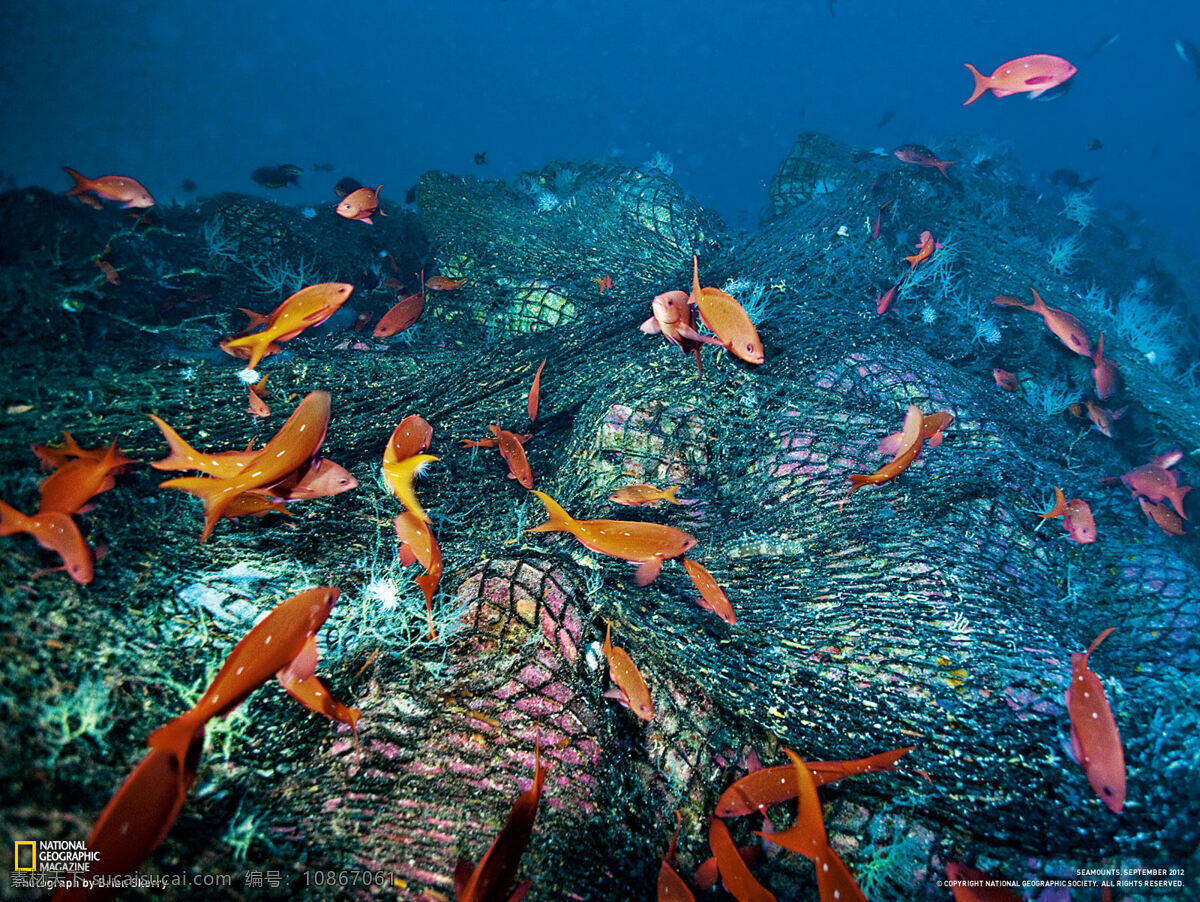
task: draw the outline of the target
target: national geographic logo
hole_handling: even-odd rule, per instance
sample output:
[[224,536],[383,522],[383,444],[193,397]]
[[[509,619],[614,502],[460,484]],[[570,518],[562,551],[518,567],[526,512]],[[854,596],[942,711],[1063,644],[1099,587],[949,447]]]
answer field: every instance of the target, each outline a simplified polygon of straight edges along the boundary
[[28,872],[41,871],[74,874],[85,874],[89,872],[91,865],[99,860],[99,852],[88,849],[85,841],[14,841],[14,872]]
[[14,841],[14,871],[23,872],[31,872],[37,870],[37,841]]

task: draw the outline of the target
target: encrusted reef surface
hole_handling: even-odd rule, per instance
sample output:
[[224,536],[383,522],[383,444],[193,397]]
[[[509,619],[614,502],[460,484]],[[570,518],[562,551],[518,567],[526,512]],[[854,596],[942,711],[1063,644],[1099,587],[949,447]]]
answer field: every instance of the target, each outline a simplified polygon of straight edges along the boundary
[[[343,592],[321,636],[320,674],[337,697],[362,709],[357,751],[348,730],[304,711],[271,685],[211,726],[197,783],[147,871],[235,874],[232,886],[204,897],[452,899],[455,860],[480,858],[531,777],[536,742],[548,775],[522,871],[536,899],[648,899],[679,810],[681,873],[708,858],[707,833],[717,794],[756,761],[846,760],[915,745],[896,769],[821,789],[830,841],[871,899],[945,899],[944,865],[959,860],[1008,879],[1069,878],[1079,867],[1186,867],[1185,888],[1127,890],[1124,898],[1193,898],[1200,894],[1200,559],[1194,534],[1167,535],[1120,486],[1101,483],[1179,445],[1178,483],[1196,479],[1200,444],[1195,265],[1072,190],[1036,192],[1010,162],[964,140],[947,175],[804,134],[772,181],[770,210],[754,233],[732,231],[661,171],[554,162],[509,184],[429,172],[420,182],[415,212],[389,206],[374,226],[230,193],[132,218],[32,188],[0,194],[0,303],[8,326],[2,396],[0,498],[19,510],[35,509],[40,472],[28,446],[69,432],[87,448],[112,442],[141,462],[167,455],[153,412],[201,449],[260,447],[309,390],[330,391],[334,409],[324,452],[359,478],[353,492],[292,505],[293,515],[222,521],[203,545],[199,507],[144,465],[130,469],[79,518],[98,557],[93,582],[77,585],[26,535],[0,538],[4,640],[0,768],[6,836],[80,840],[160,724],[194,703],[232,646],[271,605],[308,585],[338,585]],[[678,561],[641,589],[626,562],[589,553],[566,535],[528,533],[544,512],[493,451],[458,447],[495,424],[534,435],[525,446],[536,483],[575,516],[654,520],[685,528],[738,614],[732,627],[701,607]],[[422,594],[395,556],[395,500],[376,477],[390,430],[412,412],[433,424],[435,463],[417,486],[446,561],[429,639]],[[713,347],[696,360],[639,328],[656,294],[690,287],[693,253],[704,285],[729,291],[756,321],[766,362],[752,367]],[[260,363],[272,416],[256,420],[219,340],[306,283],[338,280],[356,285],[344,309]],[[1117,630],[1091,657],[1121,730],[1129,784],[1123,811],[1109,811],[1071,755],[1065,699],[1073,655],[1110,626]],[[1067,349],[1036,315],[991,303],[998,294],[1031,301],[1030,289],[1076,316],[1120,371],[1112,438],[1066,410],[1094,396],[1091,361]],[[876,446],[911,406],[953,413],[953,426],[896,480],[847,495],[847,477],[884,464]],[[463,285],[429,294],[417,326],[389,340],[354,330],[357,314],[382,314],[422,268]],[[604,621],[644,674],[657,710],[648,724],[605,697]],[[753,868],[780,899],[816,899],[811,863],[772,849]],[[1054,485],[1091,506],[1097,541],[1080,545],[1046,512]],[[682,505],[618,509],[608,494],[633,482],[678,486]],[[882,315],[875,301],[903,276],[924,230],[941,246],[913,268]],[[377,884],[333,889],[315,875],[350,869],[385,874]],[[543,358],[540,415],[529,430],[525,395]],[[729,821],[738,843],[753,843],[758,816]],[[1001,391],[992,370],[1012,372],[1019,390]]]

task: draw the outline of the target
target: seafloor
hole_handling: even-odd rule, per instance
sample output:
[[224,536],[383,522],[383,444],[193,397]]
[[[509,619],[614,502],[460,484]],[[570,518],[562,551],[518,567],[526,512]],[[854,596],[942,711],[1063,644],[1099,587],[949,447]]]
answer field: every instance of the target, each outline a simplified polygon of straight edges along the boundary
[[[232,646],[268,607],[309,585],[338,585],[342,596],[324,629],[318,673],[338,698],[361,709],[359,758],[347,727],[308,713],[272,683],[210,728],[197,783],[145,873],[232,874],[232,885],[202,898],[452,898],[455,860],[481,856],[531,777],[536,741],[548,776],[522,868],[534,900],[649,898],[679,810],[679,870],[688,877],[708,855],[708,826],[718,793],[754,763],[785,763],[784,745],[809,760],[845,760],[915,745],[894,771],[848,779],[820,790],[830,840],[871,900],[949,899],[939,883],[950,860],[1013,879],[1067,879],[1081,868],[1184,867],[1184,887],[1117,891],[1116,899],[1200,898],[1200,559],[1190,517],[1179,537],[1150,522],[1124,486],[1101,483],[1178,446],[1180,486],[1200,470],[1196,263],[1118,211],[1101,211],[1067,174],[1042,186],[973,140],[946,144],[949,175],[804,134],[771,182],[771,205],[754,233],[735,232],[697,204],[661,168],[554,162],[509,184],[430,172],[419,182],[414,209],[387,203],[373,225],[337,217],[332,201],[307,211],[233,193],[148,211],[95,210],[39,187],[0,194],[0,301],[4,316],[0,500],[29,513],[44,475],[29,448],[69,432],[86,448],[113,442],[139,462],[76,518],[97,554],[94,580],[78,585],[26,534],[1,537],[0,783],[6,837],[79,840],[143,752],[149,732],[193,704]],[[200,506],[144,464],[167,455],[153,412],[206,452],[261,447],[310,390],[333,395],[325,454],[358,477],[354,491],[291,504],[290,514],[223,520],[202,545]],[[736,626],[703,609],[677,561],[642,589],[627,562],[590,553],[564,535],[527,533],[544,512],[493,450],[460,448],[492,424],[533,434],[526,446],[536,485],[578,516],[653,520],[685,528],[736,610]],[[424,598],[398,560],[391,520],[401,508],[377,476],[388,434],[409,413],[432,423],[434,464],[417,486],[445,559],[432,640],[426,634]],[[690,287],[693,253],[704,285],[725,288],[752,314],[766,351],[760,367],[710,347],[696,360],[639,328],[659,292]],[[1070,753],[1065,695],[1074,654],[1109,626],[1116,631],[1091,657],[1120,728],[1129,786],[1120,814],[1103,805]],[[271,416],[256,419],[221,340],[304,284],[336,280],[356,285],[344,309],[261,362]],[[996,294],[1030,300],[1030,289],[1077,316],[1121,372],[1111,438],[1066,409],[1094,397],[1090,361],[1066,349],[1036,315],[991,303]],[[899,428],[907,405],[953,413],[954,425],[898,479],[845,497],[849,475],[879,468],[878,440]],[[646,724],[611,700],[599,645],[606,621],[647,679],[656,713]],[[376,340],[357,314],[382,315],[424,270],[464,284],[429,294],[421,320],[402,335]],[[809,861],[773,848],[759,855],[753,873],[780,899],[817,899]],[[1054,485],[1091,506],[1098,538],[1080,545],[1046,511]],[[617,509],[607,495],[635,481],[678,486],[682,505]],[[876,307],[926,229],[942,247],[910,273],[884,315]],[[1100,891],[1040,887],[1027,898],[1095,900]],[[542,359],[541,410],[530,428],[525,398]],[[380,874],[370,886],[330,888],[335,871]],[[729,820],[737,842],[754,845],[758,816]],[[1016,393],[996,386],[994,368],[1015,374]],[[777,829],[792,816],[785,805],[770,812]]]

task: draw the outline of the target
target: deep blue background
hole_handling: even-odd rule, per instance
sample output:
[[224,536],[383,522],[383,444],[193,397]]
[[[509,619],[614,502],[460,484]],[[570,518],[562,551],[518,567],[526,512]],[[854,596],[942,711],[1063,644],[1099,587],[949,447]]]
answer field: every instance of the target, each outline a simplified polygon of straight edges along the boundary
[[[91,175],[128,174],[142,181],[160,201],[186,199],[179,185],[192,177],[203,194],[224,190],[260,191],[247,176],[257,165],[287,161],[305,167],[302,185],[273,195],[292,203],[334,202],[331,185],[343,173],[377,185],[395,200],[428,168],[504,178],[557,157],[592,158],[614,155],[635,164],[661,150],[673,160],[681,184],[737,225],[751,226],[764,203],[766,184],[798,132],[815,128],[865,148],[920,141],[937,149],[959,135],[983,135],[1012,148],[1031,173],[1067,167],[1101,178],[1094,191],[1101,206],[1129,202],[1156,228],[1171,231],[1197,249],[1194,224],[1200,193],[1200,82],[1173,50],[1179,36],[1200,42],[1200,1],[1056,0],[1049,2],[896,2],[837,0],[833,16],[826,0],[783,2],[536,2],[532,0],[324,3],[146,2],[75,3],[49,0],[19,5],[8,0],[0,36],[0,168],[26,182],[68,188],[64,163]],[[973,86],[964,61],[988,72],[1009,59],[1036,51],[1066,56],[1081,70],[1067,96],[1048,103],[987,95],[970,107],[960,106]],[[1090,59],[1087,53],[1111,32],[1121,37]],[[336,163],[334,173],[311,173],[314,161]],[[473,152],[488,150],[488,167],[474,167]],[[896,117],[880,131],[873,125],[891,108]],[[1098,153],[1085,150],[1092,137],[1105,143]]]

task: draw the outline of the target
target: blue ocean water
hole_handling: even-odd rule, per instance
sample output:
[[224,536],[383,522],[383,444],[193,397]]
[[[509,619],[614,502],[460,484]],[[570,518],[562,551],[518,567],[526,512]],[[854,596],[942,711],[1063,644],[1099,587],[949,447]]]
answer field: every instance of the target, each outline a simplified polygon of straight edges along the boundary
[[[1178,0],[1074,0],[1038,5],[977,2],[886,3],[866,0],[808,0],[804,2],[592,3],[503,0],[327,3],[153,2],[47,3],[10,4],[0,42],[3,134],[0,168],[22,184],[67,185],[59,167],[133,174],[163,200],[188,199],[180,184],[191,178],[202,193],[258,190],[247,174],[263,163],[334,163],[332,173],[310,173],[276,198],[295,203],[328,201],[334,180],[347,172],[398,197],[428,168],[475,173],[474,154],[488,152],[478,174],[505,178],[554,158],[642,160],[666,153],[681,184],[735,225],[753,225],[766,199],[765,184],[799,131],[820,130],[860,147],[952,144],[955,136],[978,136],[1013,151],[1032,175],[1067,168],[1091,179],[1101,207],[1130,206],[1131,229],[1141,222],[1199,247],[1192,225],[1200,181],[1200,78],[1176,55],[1176,40],[1200,41],[1200,4]],[[1068,94],[1048,103],[990,96],[963,108],[972,84],[965,61],[988,73],[1006,60],[1032,53],[1063,55],[1080,68]]]

